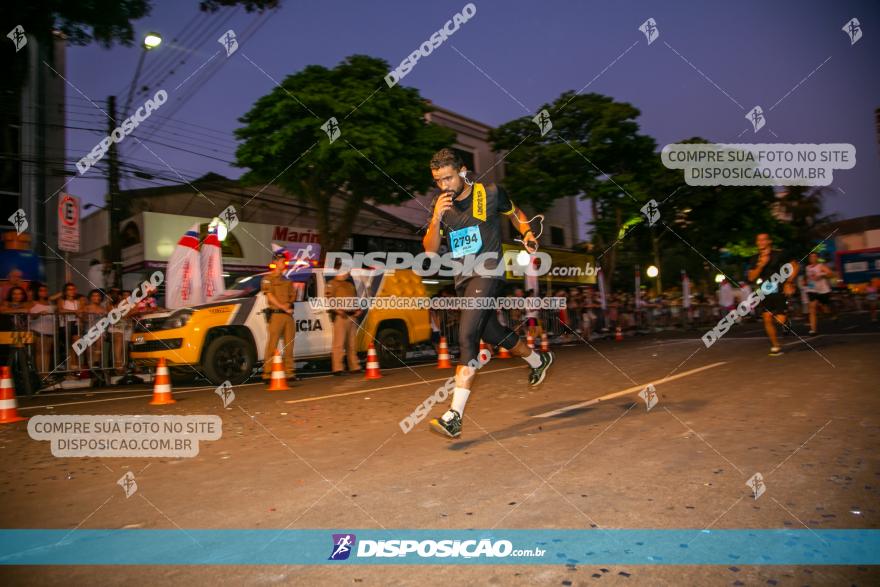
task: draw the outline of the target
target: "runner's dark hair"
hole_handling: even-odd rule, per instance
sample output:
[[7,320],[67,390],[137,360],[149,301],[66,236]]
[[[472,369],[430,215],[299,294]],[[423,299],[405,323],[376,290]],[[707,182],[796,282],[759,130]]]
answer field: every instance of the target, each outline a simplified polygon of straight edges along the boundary
[[12,299],[14,291],[22,291],[23,301],[28,301],[28,296],[27,292],[23,287],[19,286],[13,286],[8,290],[6,298],[6,302],[12,303],[13,299]]
[[439,169],[449,165],[456,170],[458,170],[465,165],[460,155],[450,148],[444,148],[435,153],[430,160],[430,169]]

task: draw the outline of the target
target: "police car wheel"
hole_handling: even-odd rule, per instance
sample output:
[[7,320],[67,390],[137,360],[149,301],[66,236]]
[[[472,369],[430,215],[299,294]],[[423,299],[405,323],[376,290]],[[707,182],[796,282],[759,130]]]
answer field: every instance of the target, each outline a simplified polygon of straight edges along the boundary
[[384,328],[378,332],[376,337],[377,341],[376,347],[380,365],[382,369],[401,367],[406,358],[408,347],[408,342],[406,333],[396,328]]
[[205,373],[211,382],[218,385],[228,380],[232,385],[244,383],[252,372],[256,361],[256,353],[254,348],[245,340],[237,336],[225,335],[212,340],[206,351],[204,365]]

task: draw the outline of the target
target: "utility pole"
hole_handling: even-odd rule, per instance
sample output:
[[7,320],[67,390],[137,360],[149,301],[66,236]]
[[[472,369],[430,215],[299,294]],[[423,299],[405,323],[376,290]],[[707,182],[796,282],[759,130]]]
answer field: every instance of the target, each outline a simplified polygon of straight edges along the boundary
[[[104,286],[121,287],[122,263],[120,247],[118,225],[120,221],[117,210],[119,195],[119,179],[118,152],[116,143],[111,141],[108,151],[108,186],[107,201],[109,232],[109,254],[112,265],[111,278],[111,283]],[[108,137],[112,134],[116,126],[116,97],[111,95],[108,99],[109,120],[108,125]]]
[[[35,219],[34,234],[34,239],[31,244],[35,250],[39,251],[45,258],[49,258],[49,250],[46,245],[49,240],[48,222],[46,216],[48,212],[44,209],[38,209],[38,202],[47,198],[46,180],[48,173],[46,162],[46,146],[48,130],[46,110],[48,106],[46,83],[46,78],[40,70],[33,78],[37,85],[36,100],[36,115],[37,119],[36,134],[37,163],[36,186],[35,194],[40,195],[32,200],[28,216]],[[41,37],[36,45],[38,54],[39,64],[51,54],[53,35]],[[54,214],[57,219],[57,204],[54,209],[50,206],[49,214]],[[69,264],[65,263],[65,277],[70,273]],[[49,266],[47,262],[46,272],[47,282],[50,275]],[[57,246],[57,241],[51,244]],[[52,274],[57,275],[56,269]],[[51,265],[55,266],[54,259]]]

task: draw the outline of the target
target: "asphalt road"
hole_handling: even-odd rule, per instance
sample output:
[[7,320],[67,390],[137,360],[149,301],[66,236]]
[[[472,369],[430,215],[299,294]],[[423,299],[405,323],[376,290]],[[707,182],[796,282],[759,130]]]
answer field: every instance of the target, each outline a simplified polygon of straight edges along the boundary
[[[19,400],[21,414],[215,414],[223,418],[223,438],[203,443],[194,458],[54,458],[47,443],[30,439],[25,423],[0,425],[0,528],[411,528],[416,529],[519,528],[747,528],[874,529],[878,527],[880,397],[878,391],[880,328],[861,313],[822,324],[823,334],[813,338],[785,337],[785,355],[773,358],[757,324],[743,325],[706,350],[695,331],[553,347],[558,359],[542,387],[528,388],[523,361],[494,359],[481,370],[467,410],[462,438],[450,442],[428,431],[425,421],[405,435],[398,423],[452,374],[427,364],[386,371],[382,379],[311,377],[285,392],[268,392],[262,384],[235,387],[235,399],[226,408],[212,387],[176,387],[176,405],[150,406],[147,388],[60,393]],[[443,584],[800,585],[879,584],[877,567],[763,566],[588,566],[561,563],[557,565],[452,566],[42,567],[0,567],[5,584],[202,584],[224,582],[244,584]],[[137,478],[138,492],[126,499],[116,481],[129,470]],[[745,482],[756,472],[762,473],[768,491],[755,500]],[[637,393],[653,381],[659,401],[649,412]]]

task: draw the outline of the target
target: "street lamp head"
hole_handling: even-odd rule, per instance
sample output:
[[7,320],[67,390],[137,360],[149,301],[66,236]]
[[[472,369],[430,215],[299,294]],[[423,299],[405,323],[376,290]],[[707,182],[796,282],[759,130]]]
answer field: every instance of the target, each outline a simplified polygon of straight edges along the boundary
[[215,230],[216,232],[218,241],[222,242],[226,239],[228,232],[227,224],[220,219],[215,216],[209,224],[209,230]]
[[144,35],[143,44],[144,48],[148,50],[158,47],[162,41],[162,37],[158,33],[150,32]]
[[652,265],[647,268],[646,272],[648,277],[653,278],[657,277],[659,273],[659,271],[657,267]]

